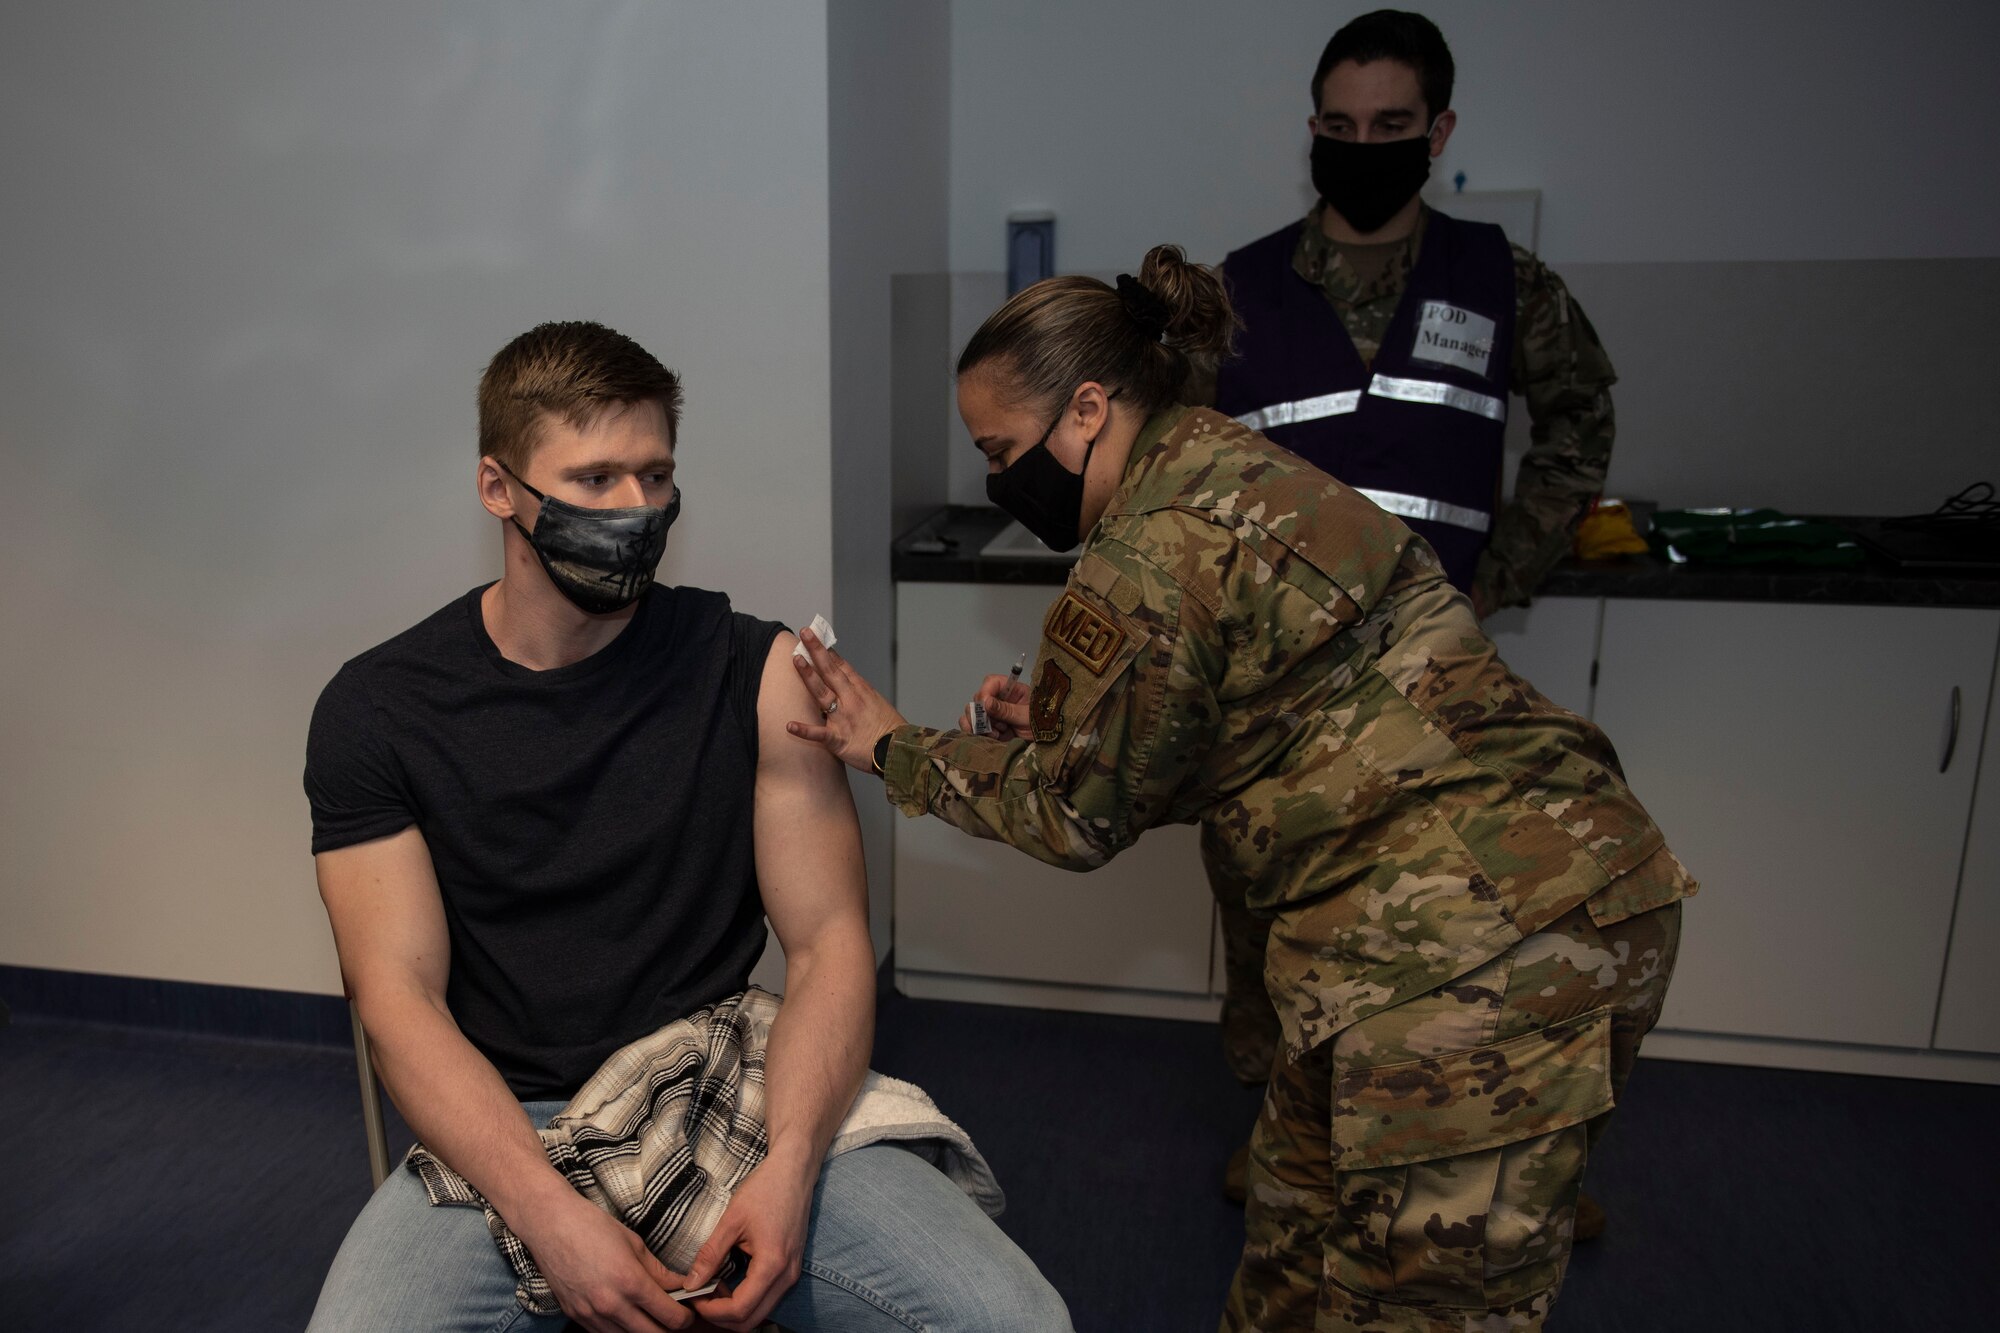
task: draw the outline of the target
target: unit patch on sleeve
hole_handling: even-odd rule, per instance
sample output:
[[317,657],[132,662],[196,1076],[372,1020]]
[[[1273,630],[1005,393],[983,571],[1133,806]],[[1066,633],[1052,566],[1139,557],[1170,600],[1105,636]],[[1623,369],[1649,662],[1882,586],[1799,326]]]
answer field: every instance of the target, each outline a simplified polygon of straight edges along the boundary
[[1045,626],[1046,637],[1067,651],[1094,674],[1101,674],[1117,654],[1125,639],[1125,631],[1074,592],[1067,590],[1051,611]]
[[1035,741],[1043,743],[1059,740],[1062,734],[1062,709],[1071,689],[1071,678],[1051,659],[1044,659],[1030,699],[1030,723]]

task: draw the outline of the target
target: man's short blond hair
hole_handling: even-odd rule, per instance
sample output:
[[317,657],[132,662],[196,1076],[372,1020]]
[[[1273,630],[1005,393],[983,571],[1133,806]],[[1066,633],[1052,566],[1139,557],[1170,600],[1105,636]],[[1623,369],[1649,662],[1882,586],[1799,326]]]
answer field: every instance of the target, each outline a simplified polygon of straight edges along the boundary
[[520,475],[526,471],[545,416],[561,420],[576,430],[586,430],[607,411],[644,402],[658,402],[664,411],[670,444],[676,440],[683,396],[678,377],[632,339],[596,322],[545,322],[514,339],[493,357],[481,378],[478,396],[479,450]]

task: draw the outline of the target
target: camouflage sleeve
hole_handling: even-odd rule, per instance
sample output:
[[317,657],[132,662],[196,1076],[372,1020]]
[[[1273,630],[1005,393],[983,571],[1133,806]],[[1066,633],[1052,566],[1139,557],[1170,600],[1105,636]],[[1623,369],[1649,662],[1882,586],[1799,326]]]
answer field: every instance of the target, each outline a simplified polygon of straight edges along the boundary
[[1045,862],[1081,872],[1103,864],[1150,826],[1174,814],[1174,797],[1206,749],[1219,715],[1212,683],[1220,674],[1220,637],[1206,608],[1156,565],[1121,543],[1100,540],[1084,556],[1047,617],[1032,682],[1031,737],[1008,741],[907,725],[894,732],[883,772],[887,797],[905,815],[935,814],[974,836],[1003,841]]
[[1617,377],[1597,334],[1560,279],[1528,251],[1514,247],[1518,307],[1512,387],[1526,398],[1532,424],[1530,445],[1521,462],[1513,496],[1497,519],[1489,547],[1482,555],[1473,581],[1474,602],[1482,611],[1527,603],[1542,578],[1568,552],[1575,527],[1602,490],[1616,428],[1609,389]]

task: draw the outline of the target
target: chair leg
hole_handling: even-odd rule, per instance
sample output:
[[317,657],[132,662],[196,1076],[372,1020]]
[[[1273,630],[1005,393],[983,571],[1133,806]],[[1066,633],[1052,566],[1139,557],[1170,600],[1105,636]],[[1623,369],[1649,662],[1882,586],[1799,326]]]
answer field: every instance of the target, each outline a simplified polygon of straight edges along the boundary
[[349,1001],[361,1095],[364,1126],[373,1185],[378,1189],[389,1173],[389,1158],[381,1090],[375,1074],[371,1048],[356,1007]]

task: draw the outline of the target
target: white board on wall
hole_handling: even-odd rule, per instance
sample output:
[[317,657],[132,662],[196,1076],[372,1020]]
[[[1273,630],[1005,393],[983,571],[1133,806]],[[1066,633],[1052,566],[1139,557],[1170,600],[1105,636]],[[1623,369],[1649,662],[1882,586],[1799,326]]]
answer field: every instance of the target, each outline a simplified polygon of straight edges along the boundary
[[1509,242],[1532,252],[1538,249],[1541,202],[1541,191],[1533,189],[1461,191],[1435,187],[1424,190],[1425,201],[1433,208],[1463,220],[1499,225]]

